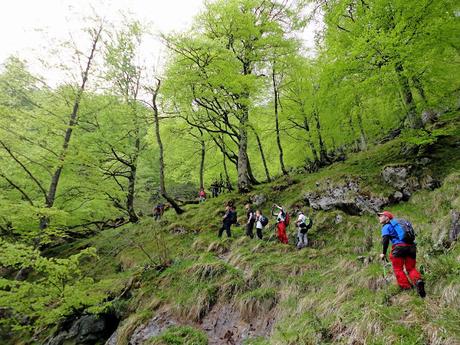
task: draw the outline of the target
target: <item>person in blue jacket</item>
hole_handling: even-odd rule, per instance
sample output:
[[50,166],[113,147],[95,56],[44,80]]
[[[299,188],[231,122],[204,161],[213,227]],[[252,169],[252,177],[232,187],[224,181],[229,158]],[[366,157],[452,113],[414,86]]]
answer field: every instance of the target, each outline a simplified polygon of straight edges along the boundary
[[426,295],[424,285],[421,275],[416,268],[416,247],[415,243],[407,243],[402,240],[400,235],[398,235],[398,230],[402,231],[402,229],[396,229],[400,226],[394,218],[393,214],[387,211],[384,211],[378,214],[379,222],[382,226],[381,230],[383,249],[380,257],[382,260],[386,258],[386,254],[390,241],[392,244],[392,248],[390,254],[390,260],[392,264],[394,273],[396,277],[398,285],[403,289],[411,289],[412,286],[404,270],[405,269],[410,279],[415,286],[418,293],[423,299]]

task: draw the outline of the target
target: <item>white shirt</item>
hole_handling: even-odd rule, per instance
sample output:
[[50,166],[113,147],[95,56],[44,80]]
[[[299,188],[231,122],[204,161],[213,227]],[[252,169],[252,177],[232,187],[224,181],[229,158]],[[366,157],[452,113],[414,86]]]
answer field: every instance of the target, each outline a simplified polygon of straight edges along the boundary
[[302,213],[299,214],[296,224],[297,223],[299,225],[303,223],[306,223],[306,216]]
[[283,211],[280,211],[277,216],[277,222],[279,223],[285,221],[285,213],[284,215]]

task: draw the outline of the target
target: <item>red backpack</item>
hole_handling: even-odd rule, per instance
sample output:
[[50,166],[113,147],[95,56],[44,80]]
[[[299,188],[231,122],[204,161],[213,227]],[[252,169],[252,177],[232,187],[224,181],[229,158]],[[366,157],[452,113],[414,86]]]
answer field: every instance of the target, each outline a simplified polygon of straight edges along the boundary
[[290,216],[288,212],[285,212],[285,218],[284,223],[287,227],[290,223]]

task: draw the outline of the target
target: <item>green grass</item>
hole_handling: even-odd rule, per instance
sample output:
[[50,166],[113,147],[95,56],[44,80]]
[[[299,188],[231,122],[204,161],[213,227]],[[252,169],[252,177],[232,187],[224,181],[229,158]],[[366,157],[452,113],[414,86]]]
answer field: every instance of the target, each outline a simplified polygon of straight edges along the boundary
[[208,343],[207,338],[203,331],[201,331],[189,326],[172,326],[159,336],[155,337],[148,341],[148,344],[157,345],[207,345]]

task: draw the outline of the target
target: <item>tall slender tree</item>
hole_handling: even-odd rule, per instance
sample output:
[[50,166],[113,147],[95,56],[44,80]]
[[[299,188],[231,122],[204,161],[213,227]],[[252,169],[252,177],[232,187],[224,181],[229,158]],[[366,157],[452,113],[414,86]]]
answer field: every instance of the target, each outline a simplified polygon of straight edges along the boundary
[[159,149],[159,158],[160,174],[159,178],[160,190],[160,194],[169,202],[178,215],[184,213],[184,211],[172,197],[167,193],[165,183],[165,172],[164,155],[163,144],[161,139],[160,130],[159,113],[158,100],[159,92],[161,84],[161,80],[157,78],[155,86],[149,88],[152,97],[151,102],[151,107],[153,112],[153,116],[155,131],[155,135],[156,139]]

